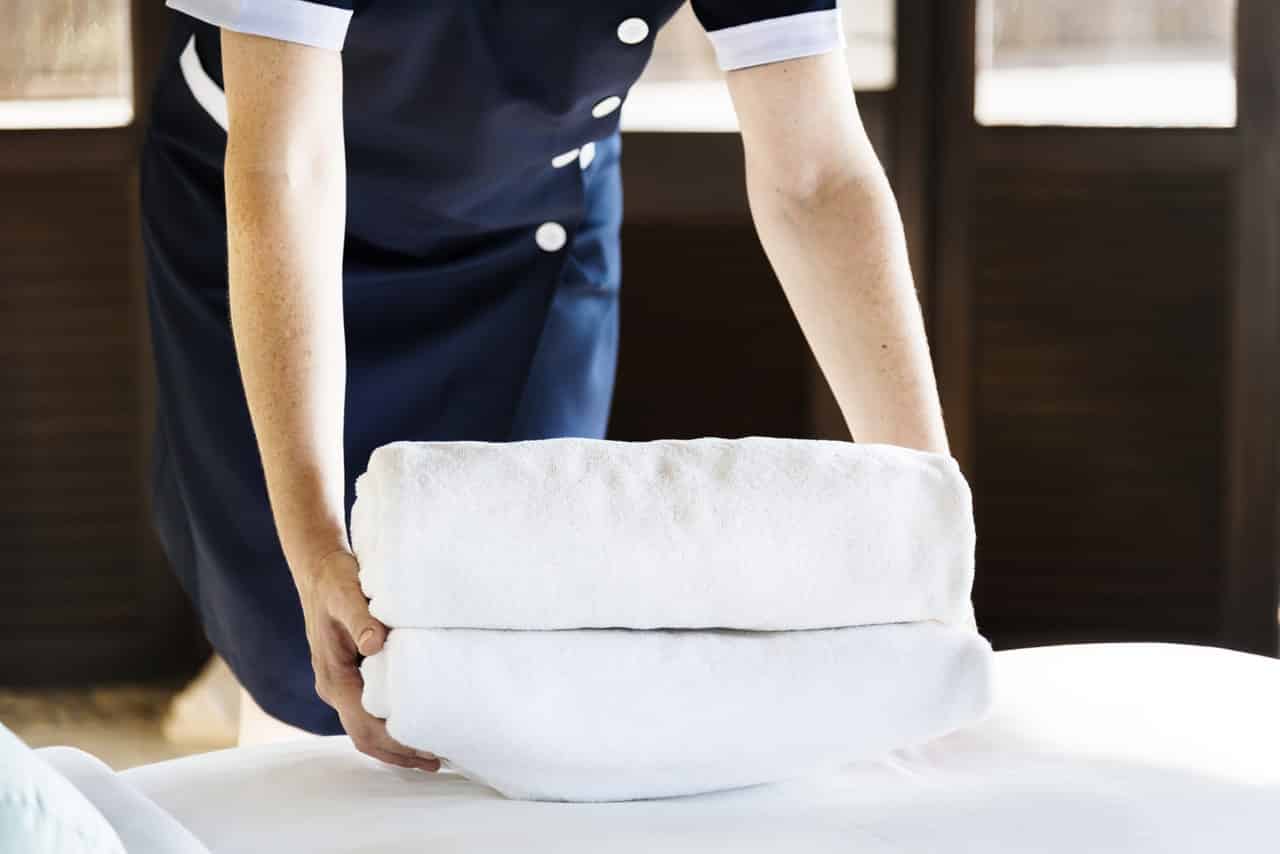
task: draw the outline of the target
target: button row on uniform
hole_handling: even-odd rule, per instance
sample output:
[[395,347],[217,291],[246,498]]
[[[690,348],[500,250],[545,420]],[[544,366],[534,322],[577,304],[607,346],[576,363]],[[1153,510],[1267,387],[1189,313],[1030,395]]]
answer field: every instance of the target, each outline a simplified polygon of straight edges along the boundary
[[592,108],[591,112],[594,118],[603,118],[618,109],[623,100],[617,95],[613,95],[604,98],[595,104]]
[[[540,225],[535,232],[535,242],[543,251],[556,252],[563,248],[567,240],[567,232],[561,224],[550,220]],[[624,19],[617,27],[617,37],[623,44],[632,45],[641,43],[649,36],[650,28],[646,21],[638,17]],[[581,169],[586,169],[595,157],[595,142],[588,142],[581,147],[572,149],[552,158],[551,165],[557,169],[567,166],[577,160]],[[591,113],[594,118],[604,118],[618,109],[622,103],[622,97],[612,94],[600,100],[592,108]]]
[[649,27],[646,21],[637,17],[632,17],[621,22],[617,29],[617,35],[620,41],[629,45],[634,45],[643,42],[649,33]]
[[571,163],[579,157],[580,152],[580,148],[574,148],[551,159],[552,168],[561,168]]
[[574,148],[551,159],[551,165],[557,169],[568,165],[578,159],[581,168],[586,169],[594,159],[595,153],[595,142],[588,142],[580,148]]
[[535,240],[540,249],[549,252],[556,252],[566,244],[567,236],[565,228],[559,223],[552,221],[541,223],[535,233]]

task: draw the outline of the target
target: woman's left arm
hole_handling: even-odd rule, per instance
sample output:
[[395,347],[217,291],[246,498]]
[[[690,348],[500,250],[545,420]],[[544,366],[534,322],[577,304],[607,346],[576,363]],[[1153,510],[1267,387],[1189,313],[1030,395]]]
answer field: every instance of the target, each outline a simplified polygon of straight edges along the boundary
[[950,453],[919,302],[914,288],[900,216],[889,183],[862,126],[843,53],[832,53],[730,71],[727,77],[742,131],[751,212],[764,248],[855,439]]

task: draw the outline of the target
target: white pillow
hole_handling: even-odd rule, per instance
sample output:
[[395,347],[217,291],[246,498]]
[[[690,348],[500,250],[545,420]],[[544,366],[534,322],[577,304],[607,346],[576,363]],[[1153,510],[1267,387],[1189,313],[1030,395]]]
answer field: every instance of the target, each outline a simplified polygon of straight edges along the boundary
[[0,724],[0,852],[21,852],[25,854],[125,854],[126,849],[110,823],[74,785],[59,774],[4,726]]
[[36,751],[37,755],[74,785],[110,823],[124,844],[127,851],[148,854],[209,854],[208,849],[189,831],[171,815],[117,774],[101,760],[83,751],[70,747],[50,747]]

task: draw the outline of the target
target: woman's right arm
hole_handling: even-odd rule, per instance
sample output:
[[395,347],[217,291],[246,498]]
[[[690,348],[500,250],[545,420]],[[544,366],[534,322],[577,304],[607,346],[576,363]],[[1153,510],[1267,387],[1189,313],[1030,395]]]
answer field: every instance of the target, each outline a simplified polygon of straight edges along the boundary
[[342,68],[338,52],[223,30],[222,53],[229,122],[225,167],[231,317],[236,350],[279,538],[302,601],[319,695],[338,711],[345,729],[362,751],[393,764],[435,770],[436,760],[391,741],[383,723],[363,711],[357,654],[371,654],[381,648],[387,629],[370,615],[359,584],[345,529],[343,423],[346,365],[342,292],[342,256],[345,231],[346,181],[342,107]]

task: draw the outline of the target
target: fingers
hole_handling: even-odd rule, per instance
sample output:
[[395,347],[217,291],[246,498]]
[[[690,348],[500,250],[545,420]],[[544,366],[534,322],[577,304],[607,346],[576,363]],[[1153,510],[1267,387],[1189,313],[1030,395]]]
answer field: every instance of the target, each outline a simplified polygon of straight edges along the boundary
[[358,582],[358,565],[348,552],[335,552],[326,559],[321,582],[308,588],[310,592],[303,595],[318,695],[338,712],[343,727],[361,752],[395,766],[435,772],[441,764],[433,754],[414,750],[397,742],[388,735],[385,722],[369,714],[362,706],[363,681],[357,666],[356,652],[367,657],[383,649],[388,629],[368,612],[368,603]]
[[403,768],[424,771],[430,773],[434,773],[440,769],[438,760],[431,764],[418,759],[407,759],[397,754],[387,753],[371,749],[361,751],[361,752],[384,763]]
[[345,629],[355,649],[363,656],[373,655],[383,648],[388,630],[382,623],[370,614],[367,601],[359,584],[358,577],[353,574],[335,579],[329,590],[327,606],[330,613]]
[[385,722],[367,714],[361,703],[362,681],[354,665],[325,668],[325,663],[319,662],[317,673],[317,691],[325,701],[335,708],[347,733],[359,751],[393,765],[433,772],[439,770],[439,759],[432,754],[414,750],[395,741],[387,732]]
[[347,725],[345,717],[343,726],[349,726],[348,732],[358,750],[381,761],[400,767],[409,768],[435,773],[440,767],[440,760],[430,753],[414,751],[400,744],[390,737],[386,730],[385,722],[370,717],[365,721],[354,721]]

